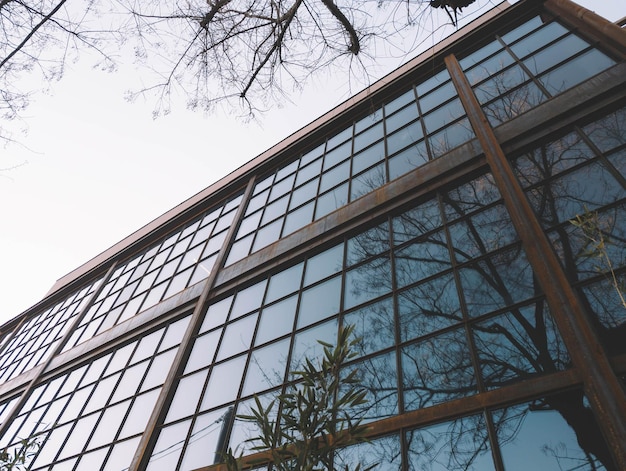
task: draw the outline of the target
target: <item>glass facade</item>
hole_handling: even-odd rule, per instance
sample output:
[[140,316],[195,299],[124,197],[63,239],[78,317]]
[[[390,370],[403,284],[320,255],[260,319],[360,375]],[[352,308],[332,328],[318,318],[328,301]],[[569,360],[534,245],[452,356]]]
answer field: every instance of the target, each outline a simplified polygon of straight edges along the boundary
[[323,353],[320,341],[334,344],[341,326],[354,325],[355,353],[339,375],[358,373],[368,401],[351,412],[368,424],[370,441],[338,450],[334,467],[372,465],[381,470],[414,470],[621,469],[626,421],[624,382],[626,363],[626,108],[623,94],[625,63],[593,25],[569,24],[550,0],[544,5],[521,1],[492,19],[480,21],[424,61],[416,61],[332,119],[332,123],[303,133],[285,152],[280,150],[184,210],[175,211],[153,232],[133,241],[2,328],[0,355],[0,447],[16,450],[28,436],[36,443],[28,468],[36,471],[121,470],[143,471],[219,469],[221,441],[247,456],[255,452],[246,440],[257,432],[237,415],[248,413],[256,398],[265,406],[292,385],[290,373]]

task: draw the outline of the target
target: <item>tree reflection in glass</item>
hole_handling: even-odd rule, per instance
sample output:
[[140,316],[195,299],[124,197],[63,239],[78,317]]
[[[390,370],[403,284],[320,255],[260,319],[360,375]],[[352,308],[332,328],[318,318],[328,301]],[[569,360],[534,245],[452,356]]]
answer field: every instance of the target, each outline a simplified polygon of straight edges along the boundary
[[491,449],[488,437],[486,421],[484,415],[479,414],[407,432],[406,437],[408,448],[408,470],[415,471],[488,471],[495,469],[491,455]]

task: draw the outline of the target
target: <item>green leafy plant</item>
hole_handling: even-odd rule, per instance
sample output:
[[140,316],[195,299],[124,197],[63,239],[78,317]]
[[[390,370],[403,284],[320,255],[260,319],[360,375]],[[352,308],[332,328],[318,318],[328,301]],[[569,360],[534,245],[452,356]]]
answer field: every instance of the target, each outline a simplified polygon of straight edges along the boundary
[[39,443],[33,438],[29,438],[25,439],[22,439],[19,445],[9,448],[10,447],[5,448],[0,451],[0,471],[19,471],[28,469],[27,465],[32,457],[37,451],[39,447]]
[[[234,456],[232,449],[226,454],[224,462],[229,471],[236,471],[270,461],[274,471],[311,471],[335,469],[362,471],[373,469],[376,465],[365,467],[358,463],[352,468],[338,466],[335,459],[339,448],[366,441],[367,426],[362,424],[360,417],[352,417],[354,409],[367,403],[366,392],[360,385],[360,379],[356,370],[341,377],[341,367],[357,354],[352,350],[359,339],[351,339],[354,330],[354,326],[346,326],[339,330],[336,346],[318,340],[323,347],[323,356],[317,365],[307,357],[300,370],[291,372],[294,383],[288,390],[264,407],[259,399],[255,397],[255,403],[249,415],[238,415],[239,419],[254,424],[260,433],[249,440],[256,455],[247,458]],[[275,418],[276,405],[280,411],[279,418]]]

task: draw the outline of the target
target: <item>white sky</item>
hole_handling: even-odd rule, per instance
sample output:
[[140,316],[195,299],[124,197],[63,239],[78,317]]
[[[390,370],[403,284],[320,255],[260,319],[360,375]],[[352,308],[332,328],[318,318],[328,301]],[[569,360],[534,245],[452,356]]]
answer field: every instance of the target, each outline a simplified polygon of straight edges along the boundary
[[[0,169],[21,165],[13,170],[0,172],[0,324],[38,302],[58,279],[158,216],[230,172],[360,90],[339,74],[327,75],[307,84],[302,94],[294,92],[289,103],[262,116],[257,122],[247,123],[219,112],[209,116],[185,110],[184,99],[165,117],[152,120],[153,103],[140,101],[130,104],[124,100],[124,93],[137,76],[133,66],[127,66],[112,74],[91,69],[88,62],[80,62],[68,70],[60,82],[54,84],[50,93],[36,96],[27,111],[28,134],[18,138],[24,144],[0,148]],[[580,4],[614,21],[626,15],[626,4],[621,0],[577,0]],[[439,31],[435,43],[448,32]],[[391,70],[381,65],[380,75]]]

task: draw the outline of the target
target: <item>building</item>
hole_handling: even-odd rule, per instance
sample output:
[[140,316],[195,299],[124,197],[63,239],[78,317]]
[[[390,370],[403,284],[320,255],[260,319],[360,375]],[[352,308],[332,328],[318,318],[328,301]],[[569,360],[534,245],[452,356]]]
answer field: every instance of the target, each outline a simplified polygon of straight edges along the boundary
[[357,357],[345,369],[359,369],[370,400],[363,412],[372,441],[340,453],[337,464],[359,460],[378,463],[379,469],[478,470],[626,469],[626,308],[622,306],[626,274],[626,32],[566,0],[524,1],[511,6],[504,4],[186,202],[58,281],[43,301],[1,327],[0,374],[0,447],[19,448],[21,438],[36,437],[29,470],[197,470],[212,466],[221,430],[234,448],[248,436],[247,424],[230,418],[249,409],[254,393],[267,404],[301,360],[319,354],[318,339],[334,343],[340,323],[354,325],[361,338]]

